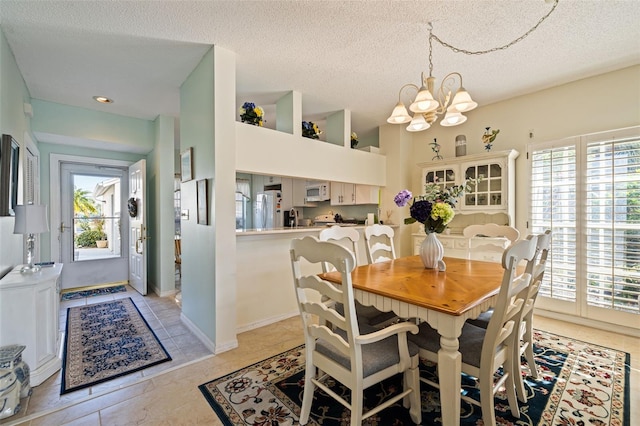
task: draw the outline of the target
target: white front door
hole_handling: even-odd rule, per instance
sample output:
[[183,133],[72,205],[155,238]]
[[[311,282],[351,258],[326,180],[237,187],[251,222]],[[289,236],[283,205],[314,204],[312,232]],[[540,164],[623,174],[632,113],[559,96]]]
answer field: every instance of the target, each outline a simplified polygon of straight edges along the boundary
[[137,162],[129,167],[129,197],[128,202],[129,230],[129,284],[140,293],[143,295],[147,295],[147,231],[145,191],[146,173],[146,162],[144,159]]
[[126,168],[118,167],[108,167],[92,164],[69,162],[60,164],[60,188],[61,192],[60,211],[60,222],[52,224],[52,236],[58,233],[59,239],[59,259],[65,266],[62,273],[62,289],[68,289],[96,285],[117,283],[126,284],[128,277],[128,261],[123,248],[129,246],[126,232],[128,221],[125,215],[128,184],[126,177]]

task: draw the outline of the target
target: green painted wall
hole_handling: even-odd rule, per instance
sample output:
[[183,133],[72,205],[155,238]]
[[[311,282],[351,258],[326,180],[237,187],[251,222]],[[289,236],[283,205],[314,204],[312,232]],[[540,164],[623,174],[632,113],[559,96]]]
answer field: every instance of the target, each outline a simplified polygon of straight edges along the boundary
[[32,103],[34,112],[34,117],[32,121],[32,129],[40,141],[50,142],[62,137],[65,144],[72,144],[78,146],[90,146],[95,148],[142,153],[146,154],[153,149],[155,141],[155,134],[154,123],[150,121],[55,103],[41,100],[33,99]]
[[[30,97],[24,81],[17,66],[15,59],[6,41],[4,35],[0,30],[0,133],[11,135],[20,144],[22,153],[25,145],[24,134],[29,131],[29,117],[24,115],[24,103],[29,101]],[[13,234],[14,217],[0,217],[0,278],[15,265],[22,263],[23,259],[23,236]],[[22,205],[22,194],[20,194],[18,203]]]

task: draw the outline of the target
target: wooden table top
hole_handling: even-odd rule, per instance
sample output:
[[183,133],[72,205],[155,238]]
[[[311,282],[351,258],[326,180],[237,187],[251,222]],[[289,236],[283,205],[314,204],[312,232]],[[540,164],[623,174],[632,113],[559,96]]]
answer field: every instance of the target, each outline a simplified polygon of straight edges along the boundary
[[[445,257],[446,271],[439,271],[435,269],[425,269],[419,256],[409,256],[390,261],[356,267],[351,275],[354,288],[452,315],[460,315],[498,293],[504,272],[502,264]],[[320,277],[334,283],[341,283],[340,272],[320,273]]]

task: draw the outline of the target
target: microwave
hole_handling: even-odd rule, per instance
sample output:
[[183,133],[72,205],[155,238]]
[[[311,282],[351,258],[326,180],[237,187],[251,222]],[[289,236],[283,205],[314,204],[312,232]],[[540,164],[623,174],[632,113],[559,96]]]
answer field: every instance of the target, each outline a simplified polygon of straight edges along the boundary
[[319,183],[307,184],[306,187],[306,195],[305,197],[307,202],[314,202],[330,200],[330,182],[317,182]]

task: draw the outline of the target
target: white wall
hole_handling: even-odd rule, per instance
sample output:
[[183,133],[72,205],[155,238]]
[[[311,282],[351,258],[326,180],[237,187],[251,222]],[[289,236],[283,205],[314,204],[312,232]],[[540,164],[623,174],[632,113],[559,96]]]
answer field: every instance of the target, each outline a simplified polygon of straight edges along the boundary
[[306,178],[320,180],[346,182],[379,186],[386,185],[386,158],[382,155],[352,149],[275,130],[236,122],[236,163],[238,171],[251,173]]

